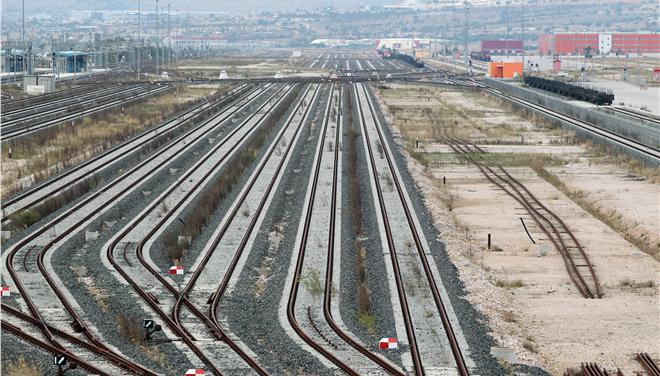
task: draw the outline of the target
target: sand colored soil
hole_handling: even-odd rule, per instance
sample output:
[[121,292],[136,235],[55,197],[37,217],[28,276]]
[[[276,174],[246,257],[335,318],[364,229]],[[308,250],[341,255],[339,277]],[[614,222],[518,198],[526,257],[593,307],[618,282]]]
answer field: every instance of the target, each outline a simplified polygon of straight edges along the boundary
[[[392,106],[388,121],[401,136],[402,147],[409,151],[409,166],[423,194],[466,286],[469,301],[486,315],[494,337],[499,345],[513,348],[520,362],[540,366],[552,374],[562,374],[566,368],[578,366],[582,362],[596,362],[607,368],[620,367],[627,375],[642,369],[633,357],[637,352],[647,351],[657,360],[660,356],[660,339],[659,268],[657,260],[624,238],[618,227],[621,223],[630,224],[626,231],[644,237],[647,244],[658,246],[660,198],[656,176],[645,176],[624,164],[609,163],[614,158],[585,145],[572,142],[574,136],[565,130],[551,129],[496,106],[486,97],[473,93],[438,91],[420,92],[418,88],[396,87],[379,92],[383,107]],[[501,164],[567,224],[587,253],[594,266],[604,294],[602,299],[583,299],[570,280],[561,257],[521,205],[488,181],[476,167],[459,159],[441,140],[447,129],[481,146],[490,153],[483,158],[486,164]],[[401,97],[427,95],[440,103],[429,116],[422,116],[425,106],[404,103]],[[620,222],[612,223],[598,219],[584,208],[585,203],[611,215]],[[411,141],[420,137],[422,148],[414,149]],[[521,217],[530,231],[534,244],[523,229]],[[492,235],[491,251],[487,249],[487,233]],[[546,256],[539,256],[540,250],[550,250]],[[578,196],[567,192],[583,191]]]

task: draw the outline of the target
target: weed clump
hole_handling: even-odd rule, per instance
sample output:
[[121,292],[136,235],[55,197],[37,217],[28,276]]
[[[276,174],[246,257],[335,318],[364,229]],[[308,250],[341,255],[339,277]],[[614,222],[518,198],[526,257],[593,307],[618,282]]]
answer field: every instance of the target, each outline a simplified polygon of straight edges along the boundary
[[[256,159],[259,150],[266,141],[269,134],[276,126],[278,122],[290,107],[300,90],[299,89],[290,93],[266,119],[264,119],[263,123],[246,142],[245,146],[229,160],[222,172],[216,176],[212,183],[207,186],[190,205],[191,209],[183,216],[179,218],[180,222],[171,229],[164,238],[164,245],[163,249],[166,257],[174,263],[180,260],[186,251],[207,225],[212,216],[227,197],[244,172]],[[179,241],[179,236],[189,239],[184,242]]]

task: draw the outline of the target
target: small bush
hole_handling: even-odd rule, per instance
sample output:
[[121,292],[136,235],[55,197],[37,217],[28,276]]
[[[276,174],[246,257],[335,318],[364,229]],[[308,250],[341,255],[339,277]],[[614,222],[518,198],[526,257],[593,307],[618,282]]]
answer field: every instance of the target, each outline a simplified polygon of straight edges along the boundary
[[517,319],[514,313],[510,311],[503,311],[502,316],[502,317],[504,321],[509,323],[513,323],[517,321]]
[[538,353],[538,347],[533,342],[529,341],[524,341],[522,345],[523,348],[533,353]]
[[21,230],[26,228],[37,222],[42,218],[40,214],[36,211],[30,209],[26,209],[12,214],[9,217],[11,221],[11,227],[15,230]]
[[515,288],[519,288],[524,286],[524,284],[521,279],[510,280],[512,281],[498,279],[495,284],[497,287],[510,289]]
[[321,283],[320,276],[318,270],[313,269],[306,275],[301,277],[301,281],[307,290],[314,296],[320,296],[323,291],[323,287]]
[[19,357],[19,359],[14,363],[7,364],[6,373],[7,376],[40,376],[44,374],[38,366],[30,362],[26,361],[23,357]]

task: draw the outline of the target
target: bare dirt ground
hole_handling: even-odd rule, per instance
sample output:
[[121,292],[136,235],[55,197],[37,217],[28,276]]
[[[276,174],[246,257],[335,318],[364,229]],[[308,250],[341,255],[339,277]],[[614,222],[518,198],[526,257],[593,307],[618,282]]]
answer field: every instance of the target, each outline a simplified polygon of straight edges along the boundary
[[293,64],[293,62],[286,59],[265,59],[243,58],[211,58],[204,60],[181,61],[177,68],[177,70],[204,76],[217,77],[222,71],[226,72],[229,77],[271,76],[279,72],[282,74],[291,75],[300,73],[300,69]]
[[[642,370],[633,355],[646,350],[657,360],[660,355],[660,307],[658,299],[658,262],[650,255],[658,256],[659,203],[657,170],[649,170],[622,157],[614,157],[577,139],[568,131],[548,127],[518,116],[492,99],[476,93],[451,92],[438,89],[395,86],[378,94],[393,115],[390,119],[410,154],[409,165],[426,198],[433,215],[468,291],[468,299],[487,315],[495,339],[500,345],[513,348],[521,362],[541,366],[552,374],[563,374],[566,368],[588,361],[610,368],[619,367],[627,374]],[[457,158],[441,141],[446,133],[486,146],[488,164],[500,164],[524,184],[547,206],[563,219],[584,247],[594,266],[604,292],[603,299],[590,300],[582,298],[571,283],[562,260],[519,204],[487,181],[477,168]],[[526,221],[535,245],[525,233],[520,218]],[[426,97],[438,102],[437,106],[425,107]],[[411,145],[418,136],[422,147],[414,150]],[[550,252],[545,256],[537,256],[544,244]],[[486,249],[488,232],[492,235],[491,251]]]

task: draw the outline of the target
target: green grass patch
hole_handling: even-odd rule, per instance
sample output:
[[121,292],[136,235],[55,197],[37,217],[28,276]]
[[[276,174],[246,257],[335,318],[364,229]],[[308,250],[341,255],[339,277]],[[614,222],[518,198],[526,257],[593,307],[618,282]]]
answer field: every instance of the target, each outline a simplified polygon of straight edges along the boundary
[[358,322],[366,329],[370,336],[371,335],[375,335],[375,316],[366,312],[358,312],[357,317],[358,315]]

